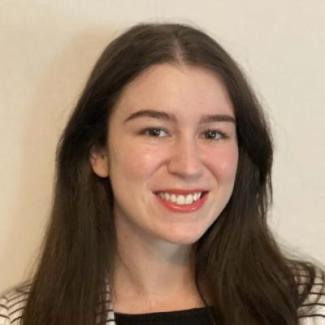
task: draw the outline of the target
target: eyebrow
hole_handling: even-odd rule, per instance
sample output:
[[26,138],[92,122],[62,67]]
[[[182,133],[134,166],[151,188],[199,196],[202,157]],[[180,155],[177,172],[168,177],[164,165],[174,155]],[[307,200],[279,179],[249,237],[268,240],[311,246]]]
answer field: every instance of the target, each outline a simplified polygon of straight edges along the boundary
[[[124,123],[128,122],[135,119],[146,117],[152,118],[160,120],[176,122],[177,120],[176,116],[173,114],[168,113],[163,111],[151,110],[147,109],[149,110],[140,110],[136,112],[133,113],[124,120]],[[203,123],[201,124],[212,122],[230,122],[236,124],[236,121],[234,117],[230,115],[224,114],[207,114],[200,117],[200,123]]]

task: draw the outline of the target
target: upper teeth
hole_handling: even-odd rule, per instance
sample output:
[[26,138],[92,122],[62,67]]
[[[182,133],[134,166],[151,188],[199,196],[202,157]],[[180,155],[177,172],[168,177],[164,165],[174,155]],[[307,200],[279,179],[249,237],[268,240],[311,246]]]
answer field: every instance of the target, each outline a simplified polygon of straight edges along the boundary
[[203,192],[197,192],[192,194],[184,195],[178,195],[165,192],[160,192],[158,195],[163,199],[181,205],[191,204],[196,201],[201,197],[202,193]]

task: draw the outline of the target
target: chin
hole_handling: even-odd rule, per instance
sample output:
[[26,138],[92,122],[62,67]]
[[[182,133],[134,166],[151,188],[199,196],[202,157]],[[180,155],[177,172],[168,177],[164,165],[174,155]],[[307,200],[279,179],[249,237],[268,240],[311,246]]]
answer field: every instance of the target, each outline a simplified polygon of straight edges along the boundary
[[166,236],[165,240],[171,243],[181,245],[190,245],[194,244],[202,237],[204,233],[199,233],[196,231],[195,233],[185,232],[184,231],[181,233],[168,234],[168,236]]

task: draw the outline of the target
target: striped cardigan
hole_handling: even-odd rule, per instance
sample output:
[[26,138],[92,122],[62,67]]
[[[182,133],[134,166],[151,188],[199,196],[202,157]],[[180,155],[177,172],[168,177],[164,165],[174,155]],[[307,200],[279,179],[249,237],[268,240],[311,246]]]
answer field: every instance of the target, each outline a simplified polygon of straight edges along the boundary
[[[312,288],[307,298],[299,308],[297,313],[299,325],[325,325],[325,295],[324,280],[321,275],[321,272],[316,267],[316,277]],[[0,325],[20,325],[25,304],[28,298],[28,294],[29,286],[25,286],[9,291],[0,298]],[[106,294],[106,325],[116,325],[114,314],[109,296],[109,292],[107,289]],[[300,272],[297,278],[299,287],[304,285],[304,283],[300,281],[308,276]],[[316,302],[317,297],[321,298]],[[313,307],[310,310],[309,307]]]

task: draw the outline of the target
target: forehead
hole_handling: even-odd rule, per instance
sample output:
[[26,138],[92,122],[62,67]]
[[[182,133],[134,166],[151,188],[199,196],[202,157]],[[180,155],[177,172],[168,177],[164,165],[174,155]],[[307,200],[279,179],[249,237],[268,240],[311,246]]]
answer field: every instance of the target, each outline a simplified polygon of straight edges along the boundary
[[161,110],[173,113],[177,116],[184,118],[194,114],[216,114],[216,113],[233,115],[233,107],[226,87],[217,74],[205,68],[195,66],[164,63],[152,66],[142,73],[124,88],[114,110],[116,115],[121,116],[135,112],[140,109],[153,109]]

